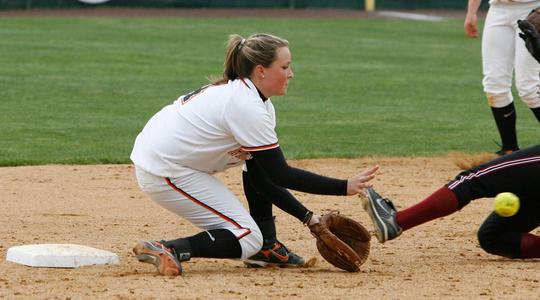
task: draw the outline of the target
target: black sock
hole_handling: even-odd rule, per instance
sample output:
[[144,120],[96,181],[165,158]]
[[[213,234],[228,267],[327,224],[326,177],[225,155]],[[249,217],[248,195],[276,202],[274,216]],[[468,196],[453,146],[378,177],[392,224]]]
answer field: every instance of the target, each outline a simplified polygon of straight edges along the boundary
[[165,247],[172,248],[177,257],[180,261],[186,261],[190,259],[193,255],[192,254],[192,248],[190,242],[185,238],[179,238],[179,239],[167,241],[161,241],[161,242]]
[[531,110],[534,114],[538,122],[540,122],[540,107],[536,107],[538,108],[531,108]]
[[[219,258],[241,258],[242,250],[239,242],[236,236],[231,231],[224,229],[216,229],[207,231],[201,232],[193,236],[169,241],[164,241],[163,245],[173,248],[181,261],[186,260],[192,257]],[[186,253],[189,253],[187,259],[186,258]],[[184,259],[181,258],[182,254]]]
[[518,149],[518,144],[516,130],[516,113],[513,101],[509,105],[499,108],[491,107],[492,113],[494,117],[502,142],[502,150],[514,150]]
[[275,224],[275,217],[271,216],[270,217],[258,218],[253,217],[255,221],[261,231],[263,238],[263,244],[262,249],[267,249],[272,248],[277,241],[276,229]]

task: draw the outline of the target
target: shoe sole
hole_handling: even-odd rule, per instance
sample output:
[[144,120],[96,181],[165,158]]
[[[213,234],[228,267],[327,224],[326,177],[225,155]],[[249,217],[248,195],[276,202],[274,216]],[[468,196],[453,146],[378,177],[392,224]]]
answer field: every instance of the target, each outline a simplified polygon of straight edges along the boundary
[[133,249],[134,254],[135,254],[137,259],[141,262],[152,264],[156,267],[158,271],[161,275],[170,276],[176,276],[182,274],[181,266],[178,266],[176,262],[170,257],[162,252],[150,249],[142,243],[138,243]]
[[375,206],[375,201],[371,199],[368,191],[368,195],[363,201],[363,208],[368,214],[372,220],[374,224],[375,234],[379,242],[383,243],[387,241],[388,235],[388,229],[384,223],[381,218],[376,212]]
[[264,268],[268,267],[283,268],[299,268],[304,267],[305,263],[301,264],[294,264],[274,263],[270,263],[259,261],[249,260],[245,260],[244,263],[248,268]]

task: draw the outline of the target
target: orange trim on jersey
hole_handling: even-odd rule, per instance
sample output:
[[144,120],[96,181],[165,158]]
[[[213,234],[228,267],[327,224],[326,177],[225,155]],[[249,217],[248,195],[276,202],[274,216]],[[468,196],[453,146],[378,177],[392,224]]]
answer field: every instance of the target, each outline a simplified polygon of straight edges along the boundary
[[245,236],[251,233],[251,230],[249,229],[243,228],[241,229],[246,229],[246,232],[243,234],[237,237],[237,240],[239,240]]
[[237,237],[237,240],[239,240],[245,236],[251,233],[251,230],[247,228],[244,228],[239,224],[235,221],[202,202],[198,200],[181,189],[173,184],[169,178],[165,178],[165,180],[170,187],[181,194],[188,199],[197,204],[217,215],[221,218],[235,226],[238,229],[244,229],[247,231],[241,235]]
[[254,147],[246,147],[242,146],[242,150],[247,151],[260,151],[264,150],[273,149],[279,147],[279,145],[278,143],[274,143],[274,144],[267,145]]
[[241,83],[245,83],[243,84],[247,86],[245,87],[249,87],[247,88],[251,89],[249,85],[245,82],[243,78],[241,78],[239,79],[243,82]]

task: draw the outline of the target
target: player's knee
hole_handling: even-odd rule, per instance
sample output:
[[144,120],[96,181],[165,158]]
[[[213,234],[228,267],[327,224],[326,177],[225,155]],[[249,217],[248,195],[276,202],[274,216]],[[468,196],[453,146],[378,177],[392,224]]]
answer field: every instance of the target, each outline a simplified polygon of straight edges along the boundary
[[512,95],[510,92],[500,93],[494,93],[486,92],[486,96],[488,101],[489,106],[492,107],[498,108],[506,106],[512,103],[513,99]]
[[495,255],[511,258],[515,257],[509,252],[508,246],[502,238],[502,234],[499,232],[494,230],[488,226],[481,226],[479,230],[477,235],[479,243],[482,249],[488,253]]
[[520,96],[524,103],[530,108],[535,108],[540,107],[540,96],[538,93],[538,87],[535,87],[537,88],[521,93],[520,91]]
[[263,243],[263,239],[262,234],[260,230],[257,226],[252,226],[254,227],[249,228],[250,232],[244,236],[239,240],[242,250],[242,259],[246,259],[260,251],[262,247]]
[[495,254],[499,248],[499,244],[495,235],[490,233],[490,231],[484,229],[486,228],[482,227],[481,227],[477,234],[477,237],[481,248],[485,251],[491,254]]

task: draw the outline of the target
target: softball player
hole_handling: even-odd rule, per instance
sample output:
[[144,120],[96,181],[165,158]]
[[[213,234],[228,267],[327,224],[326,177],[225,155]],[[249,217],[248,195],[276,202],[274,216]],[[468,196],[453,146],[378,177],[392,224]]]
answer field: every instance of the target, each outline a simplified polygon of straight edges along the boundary
[[[186,219],[204,231],[193,236],[166,241],[142,241],[132,249],[140,261],[154,264],[162,275],[179,275],[182,271],[180,263],[194,257],[227,258],[239,258],[258,265],[275,264],[299,264],[302,260],[276,240],[272,212],[272,203],[303,222],[311,224],[317,223],[319,218],[300,203],[285,188],[311,193],[339,195],[352,195],[363,191],[373,177],[377,167],[370,168],[347,180],[329,178],[291,167],[287,163],[280,148],[275,130],[275,112],[270,97],[284,95],[293,74],[291,67],[291,55],[286,40],[268,34],[257,34],[244,39],[238,35],[231,35],[228,42],[223,79],[178,98],[174,103],[165,107],[151,118],[136,139],[131,157],[136,169],[136,176],[141,189],[160,205]],[[211,174],[245,163],[244,184],[252,216],[248,213],[231,191]]]
[[[520,198],[520,208],[517,214],[511,217],[502,217],[493,212],[488,217],[481,226],[478,232],[478,237],[481,247],[489,253],[512,258],[540,258],[540,236],[529,233],[540,225],[540,189],[537,184],[540,180],[540,144],[529,148],[514,152],[472,169],[460,173],[456,178],[424,200],[408,208],[398,212],[391,200],[382,198],[373,188],[367,188],[367,196],[364,200],[364,207],[373,222],[377,238],[381,243],[397,238],[402,232],[429,221],[449,215],[461,209],[473,200],[486,197],[493,197],[502,192],[512,192]],[[527,21],[518,20],[517,23],[523,32],[520,36],[525,42],[527,50],[540,63],[540,36],[533,25]]]
[[[491,0],[484,26],[482,41],[483,79],[483,86],[502,141],[502,149],[496,153],[503,155],[519,149],[516,130],[516,113],[511,91],[513,74],[515,71],[515,83],[520,97],[532,111],[540,123],[540,97],[538,90],[540,65],[529,55],[518,35],[517,20],[524,19],[531,10],[540,5],[540,0]],[[477,37],[477,13],[481,0],[469,0],[467,13],[464,24],[465,32],[469,37]]]
[[429,221],[449,215],[461,209],[473,200],[488,197],[493,197],[502,192],[510,192],[516,194],[520,199],[520,208],[517,214],[511,217],[502,217],[493,212],[488,216],[478,231],[478,238],[481,246],[486,252],[496,255],[512,258],[540,258],[540,236],[529,233],[540,225],[540,144],[504,156],[475,168],[462,172],[452,181],[432,194],[424,200],[406,209],[397,212],[391,201],[383,198],[372,188],[367,189],[368,196],[364,201],[364,207],[373,221],[378,241],[383,242],[396,238],[404,231]]

